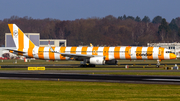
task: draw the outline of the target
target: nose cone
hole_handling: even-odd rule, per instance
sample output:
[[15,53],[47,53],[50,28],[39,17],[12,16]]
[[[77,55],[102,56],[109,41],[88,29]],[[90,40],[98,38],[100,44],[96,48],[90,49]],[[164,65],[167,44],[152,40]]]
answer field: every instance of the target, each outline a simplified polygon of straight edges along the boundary
[[176,55],[172,53],[170,53],[170,59],[176,59]]

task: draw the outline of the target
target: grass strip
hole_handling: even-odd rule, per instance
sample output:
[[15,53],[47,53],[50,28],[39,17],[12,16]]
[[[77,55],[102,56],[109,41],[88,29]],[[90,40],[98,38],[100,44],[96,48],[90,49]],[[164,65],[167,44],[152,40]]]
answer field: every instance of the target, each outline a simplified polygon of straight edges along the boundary
[[3,101],[25,101],[23,100],[30,101],[86,101],[97,101],[101,100],[110,101],[149,101],[154,100],[158,101],[159,100],[164,101],[166,100],[179,101],[180,99],[180,87],[179,85],[170,85],[148,84],[136,84],[116,83],[94,82],[83,82],[51,81],[43,81],[23,80],[0,80],[0,100]]

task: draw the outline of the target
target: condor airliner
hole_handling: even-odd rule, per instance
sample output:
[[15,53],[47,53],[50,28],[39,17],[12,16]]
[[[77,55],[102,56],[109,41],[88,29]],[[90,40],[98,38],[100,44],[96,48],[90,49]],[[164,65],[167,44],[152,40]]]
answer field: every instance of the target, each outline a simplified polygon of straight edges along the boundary
[[17,24],[8,24],[11,34],[16,46],[16,49],[9,49],[10,52],[27,57],[32,58],[42,59],[49,60],[67,60],[71,59],[79,61],[83,61],[82,62],[85,66],[86,64],[95,66],[96,65],[113,64],[117,64],[117,60],[156,60],[175,59],[176,55],[171,52],[170,50],[160,47],[134,47],[129,46],[125,47],[126,46],[118,47],[92,47],[94,46],[88,47],[82,47],[84,46],[78,47],[50,47],[52,46],[46,47],[39,47],[33,44],[33,42],[15,25]]

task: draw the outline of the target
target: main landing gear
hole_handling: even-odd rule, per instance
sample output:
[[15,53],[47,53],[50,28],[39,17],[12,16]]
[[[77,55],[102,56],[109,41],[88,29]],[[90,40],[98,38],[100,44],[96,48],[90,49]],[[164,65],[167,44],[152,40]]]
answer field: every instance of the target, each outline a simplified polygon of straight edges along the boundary
[[81,64],[80,67],[95,67],[95,65],[93,64]]
[[81,64],[80,67],[96,67],[94,66],[96,65],[92,64],[87,63],[87,62],[85,58],[82,62],[81,60]]
[[160,61],[162,60],[157,60],[156,68],[157,66],[159,69],[160,63]]

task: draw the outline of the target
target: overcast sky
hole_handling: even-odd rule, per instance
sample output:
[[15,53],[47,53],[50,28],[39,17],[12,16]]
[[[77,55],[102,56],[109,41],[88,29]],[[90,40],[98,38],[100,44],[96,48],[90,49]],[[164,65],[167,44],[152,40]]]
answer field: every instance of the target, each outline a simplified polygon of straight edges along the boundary
[[108,15],[112,15],[116,17],[125,15],[127,16],[131,16],[135,17],[138,16],[142,19],[144,16],[148,16],[152,20],[155,16],[159,15],[166,19],[169,23],[173,18],[180,17],[180,0],[0,0],[0,20],[2,20],[6,18],[9,18],[14,15],[17,16],[22,17],[26,16],[31,17],[35,19],[39,19],[50,18],[62,20],[72,20],[84,18],[84,19],[93,17],[97,17],[102,18]]

